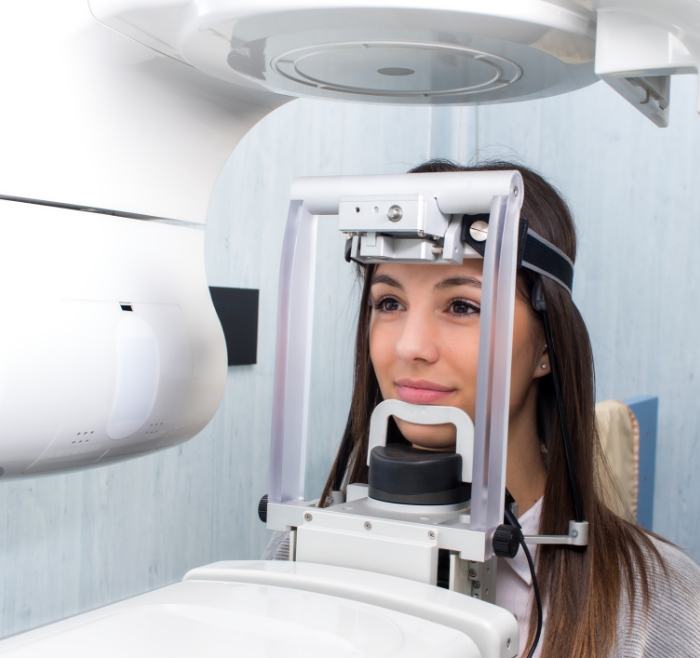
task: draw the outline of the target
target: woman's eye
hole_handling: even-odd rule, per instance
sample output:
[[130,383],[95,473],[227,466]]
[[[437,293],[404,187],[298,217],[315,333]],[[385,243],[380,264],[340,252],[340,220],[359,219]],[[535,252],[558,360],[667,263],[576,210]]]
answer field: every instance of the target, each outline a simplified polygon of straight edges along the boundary
[[457,299],[450,302],[449,310],[453,315],[462,316],[466,316],[474,314],[478,314],[480,310],[479,306],[467,300],[461,299]]
[[373,306],[374,310],[381,312],[386,312],[386,313],[398,311],[401,309],[401,304],[395,298],[389,297],[385,297],[375,302]]

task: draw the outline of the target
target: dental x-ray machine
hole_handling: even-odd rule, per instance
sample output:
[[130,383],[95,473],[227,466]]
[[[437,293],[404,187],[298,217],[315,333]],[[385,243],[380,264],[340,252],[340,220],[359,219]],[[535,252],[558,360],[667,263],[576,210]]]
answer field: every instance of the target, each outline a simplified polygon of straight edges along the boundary
[[[256,121],[295,95],[389,103],[456,104],[511,101],[563,93],[602,79],[658,125],[667,123],[670,75],[699,70],[700,7],[695,0],[487,0],[373,2],[230,0],[34,0],[4,8],[0,29],[3,81],[0,171],[0,269],[4,308],[0,345],[0,475],[15,477],[90,466],[156,450],[191,438],[212,418],[222,394],[226,365],[224,341],[210,301],[204,273],[202,227],[213,182],[236,143]],[[191,571],[181,583],[3,641],[1,656],[229,655],[232,647],[246,655],[451,656],[512,657],[518,652],[517,626],[511,614],[492,605],[494,555],[517,551],[518,535],[503,529],[505,448],[513,293],[516,266],[532,264],[538,236],[517,234],[522,183],[515,172],[302,180],[294,186],[282,265],[268,526],[291,531],[293,561],[221,563]],[[303,501],[303,459],[306,443],[314,225],[321,215],[338,215],[350,259],[460,262],[463,257],[484,257],[484,303],[476,423],[456,410],[384,404],[372,416],[370,486],[350,488],[347,499],[323,510]],[[390,489],[407,458],[383,446],[387,419],[393,414],[417,422],[453,422],[457,429],[457,454],[432,465],[440,490]],[[523,539],[529,542],[586,544],[586,519],[574,518],[567,536]],[[550,250],[542,269],[570,286],[565,265]]]

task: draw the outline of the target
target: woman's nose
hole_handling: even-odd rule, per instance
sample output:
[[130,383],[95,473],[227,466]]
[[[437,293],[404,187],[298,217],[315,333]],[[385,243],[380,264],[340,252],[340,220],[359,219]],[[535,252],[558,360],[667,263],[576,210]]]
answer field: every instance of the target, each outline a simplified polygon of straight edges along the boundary
[[396,345],[396,354],[401,360],[410,361],[420,360],[429,363],[435,362],[438,358],[439,350],[435,335],[434,328],[429,319],[410,311],[405,314],[400,333]]

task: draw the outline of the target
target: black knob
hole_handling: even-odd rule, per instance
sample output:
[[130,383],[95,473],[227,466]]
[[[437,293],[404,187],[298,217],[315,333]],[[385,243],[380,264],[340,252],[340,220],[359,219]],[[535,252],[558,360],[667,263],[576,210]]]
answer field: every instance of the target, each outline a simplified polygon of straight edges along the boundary
[[493,536],[492,544],[495,554],[499,557],[504,557],[513,558],[517,554],[522,538],[522,533],[520,529],[511,525],[504,524],[497,527]]
[[258,504],[258,515],[260,520],[266,524],[267,518],[268,494],[263,495]]

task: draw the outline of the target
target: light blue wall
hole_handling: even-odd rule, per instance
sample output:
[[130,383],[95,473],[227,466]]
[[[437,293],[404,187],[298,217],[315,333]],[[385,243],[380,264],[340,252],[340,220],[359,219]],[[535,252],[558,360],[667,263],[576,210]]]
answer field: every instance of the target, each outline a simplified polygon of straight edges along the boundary
[[[700,323],[700,196],[700,117],[696,112],[697,81],[694,76],[673,81],[670,128],[658,129],[603,83],[562,97],[497,106],[451,110],[452,116],[434,131],[433,142],[445,145],[445,155],[462,161],[499,158],[514,159],[535,168],[559,188],[570,203],[577,222],[580,244],[573,295],[589,327],[595,354],[598,397],[623,399],[638,394],[657,394],[660,398],[654,528],[700,559],[700,479],[696,476],[700,458],[700,347],[697,340]],[[455,135],[455,126],[466,126],[467,138]]]
[[[290,181],[298,175],[400,172],[430,155],[431,110],[295,101],[277,110],[251,131],[228,162],[214,195],[207,232],[207,259],[210,284],[260,289],[259,364],[230,369],[225,398],[215,418],[199,436],[176,449],[89,471],[0,483],[0,575],[0,636],[5,636],[179,580],[188,569],[220,559],[259,558],[268,534],[256,516],[257,501],[266,490],[278,266]],[[314,391],[315,408],[311,423],[323,447],[313,451],[309,473],[309,492],[317,490],[333,443],[338,440],[338,422],[348,386],[348,337],[352,329],[351,303],[337,318],[322,310],[324,305],[353,292],[349,268],[337,266],[343,255],[328,248],[320,256],[321,283],[318,289],[320,358],[313,365],[322,378]],[[321,246],[333,242],[323,229]]]

